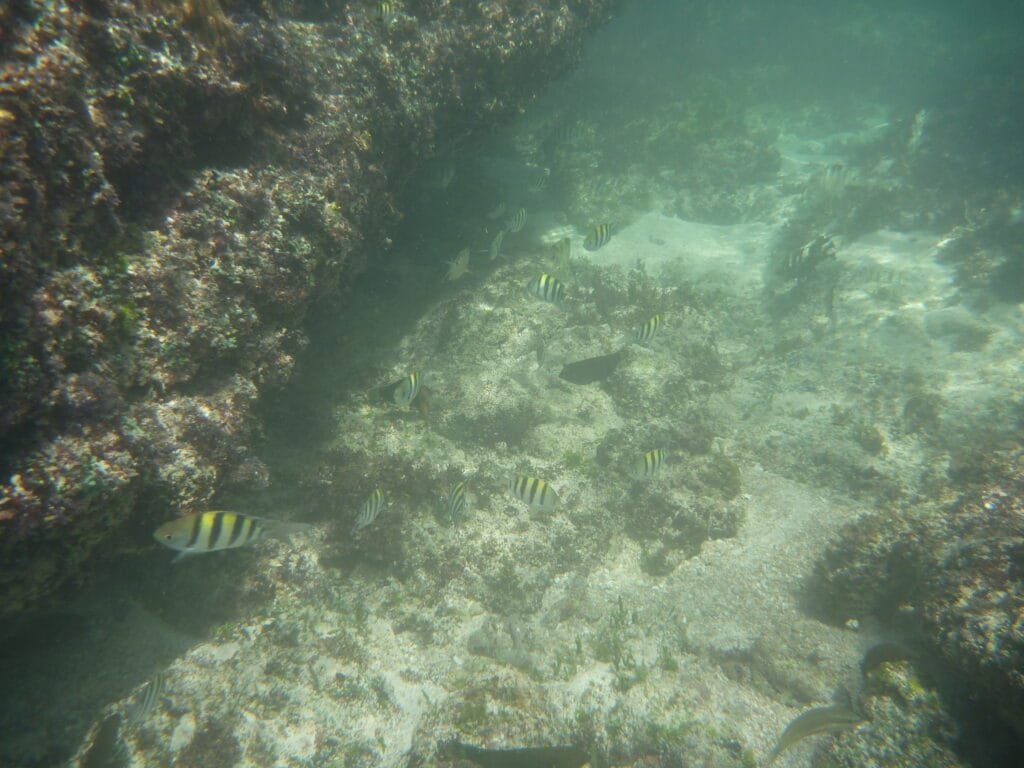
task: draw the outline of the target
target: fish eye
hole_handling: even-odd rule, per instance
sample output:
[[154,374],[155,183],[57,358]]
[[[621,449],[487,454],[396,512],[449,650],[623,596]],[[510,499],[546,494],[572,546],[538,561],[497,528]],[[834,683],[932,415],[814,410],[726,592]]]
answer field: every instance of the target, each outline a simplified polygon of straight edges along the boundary
[[165,539],[169,541],[172,537],[171,534],[165,534]]

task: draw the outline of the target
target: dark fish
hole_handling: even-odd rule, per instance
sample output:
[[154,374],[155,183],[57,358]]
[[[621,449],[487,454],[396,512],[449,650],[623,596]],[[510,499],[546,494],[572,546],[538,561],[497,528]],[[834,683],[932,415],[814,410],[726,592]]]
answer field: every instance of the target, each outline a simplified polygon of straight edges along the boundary
[[791,721],[782,734],[775,748],[769,756],[767,763],[771,764],[783,751],[799,741],[814,735],[825,733],[833,733],[852,728],[864,721],[863,717],[845,705],[835,705],[809,709]]
[[583,245],[586,250],[591,251],[595,251],[607,244],[611,237],[611,225],[607,224],[597,224],[584,241]]
[[565,295],[565,286],[557,279],[545,273],[543,273],[530,280],[527,286],[527,291],[532,295],[546,302],[557,304],[563,300]]
[[571,363],[564,366],[560,374],[560,378],[575,384],[585,385],[601,381],[609,377],[621,362],[622,352],[618,351],[610,354],[594,357]]
[[589,758],[585,752],[577,747],[569,746],[502,748],[488,749],[458,742],[450,742],[441,748],[452,757],[468,760],[484,768],[580,768],[588,762]]
[[879,667],[882,663],[911,660],[915,657],[914,651],[905,645],[895,641],[881,641],[868,648],[863,657],[860,666],[862,674],[866,675]]

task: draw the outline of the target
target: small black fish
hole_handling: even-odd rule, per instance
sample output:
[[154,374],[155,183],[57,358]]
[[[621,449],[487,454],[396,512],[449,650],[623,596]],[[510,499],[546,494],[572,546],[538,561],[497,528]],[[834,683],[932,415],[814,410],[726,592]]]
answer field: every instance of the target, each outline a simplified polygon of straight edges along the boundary
[[565,365],[559,375],[563,379],[571,383],[583,385],[601,381],[609,377],[621,362],[622,352],[618,351],[610,354],[585,359]]
[[468,760],[484,768],[580,768],[588,762],[588,755],[581,749],[571,746],[563,746],[520,748],[488,749],[458,742],[449,742],[441,748],[450,756]]

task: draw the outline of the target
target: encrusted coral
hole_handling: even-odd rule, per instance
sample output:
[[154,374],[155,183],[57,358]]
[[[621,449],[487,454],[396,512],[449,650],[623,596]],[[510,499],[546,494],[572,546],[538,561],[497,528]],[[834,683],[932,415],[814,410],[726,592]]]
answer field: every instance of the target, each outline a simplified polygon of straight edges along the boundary
[[958,679],[970,683],[976,698],[1021,738],[1024,719],[1024,575],[1021,566],[1024,548],[1024,469],[1010,467],[1003,482],[975,494],[946,509],[928,508],[879,513],[849,526],[819,562],[809,586],[809,598],[820,614],[837,623],[851,619],[879,621],[930,644]]
[[244,467],[255,468],[249,448],[258,396],[287,380],[304,339],[300,326],[311,303],[359,273],[369,243],[377,243],[396,215],[388,197],[412,164],[434,151],[450,123],[492,122],[513,111],[534,83],[562,70],[578,47],[583,29],[603,19],[608,2],[575,7],[496,2],[479,12],[473,4],[397,4],[392,19],[378,19],[372,5],[327,2],[219,3],[214,0],[149,4],[101,0],[85,4],[5,5],[0,36],[0,139],[5,151],[0,173],[0,431],[0,527],[2,615],[19,611],[78,573],[96,547],[131,516],[140,493],[163,503],[137,511],[149,521],[202,507]]

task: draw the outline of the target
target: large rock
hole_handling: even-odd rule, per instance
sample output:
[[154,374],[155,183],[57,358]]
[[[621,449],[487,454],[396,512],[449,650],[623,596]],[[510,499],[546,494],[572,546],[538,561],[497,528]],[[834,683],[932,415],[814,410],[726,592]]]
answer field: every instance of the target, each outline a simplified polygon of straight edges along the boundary
[[1009,470],[1006,480],[946,508],[878,514],[850,525],[817,565],[811,594],[820,614],[838,623],[853,619],[874,619],[919,641],[941,656],[941,668],[952,670],[958,680],[966,685],[987,710],[998,714],[1019,740],[1024,738],[1024,466]]
[[406,2],[381,19],[374,3],[316,2],[164,2],[109,0],[72,3],[23,1],[0,9],[0,148],[0,477],[0,618],[11,616],[82,572],[82,566],[132,518],[140,532],[169,515],[201,509],[225,485],[266,482],[266,470],[249,452],[254,404],[263,392],[287,379],[301,345],[303,315],[314,299],[348,281],[397,216],[391,196],[417,161],[434,153],[448,140],[503,120],[575,57],[585,29],[603,20],[614,0],[567,4],[498,0],[490,2]]

